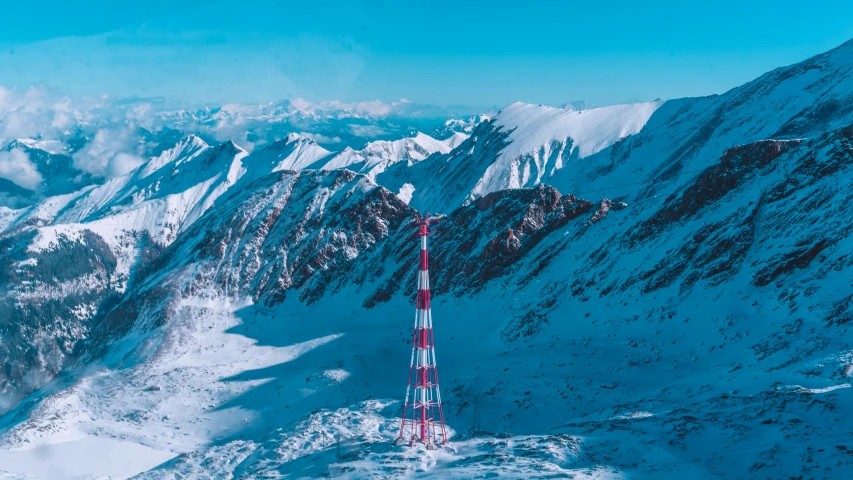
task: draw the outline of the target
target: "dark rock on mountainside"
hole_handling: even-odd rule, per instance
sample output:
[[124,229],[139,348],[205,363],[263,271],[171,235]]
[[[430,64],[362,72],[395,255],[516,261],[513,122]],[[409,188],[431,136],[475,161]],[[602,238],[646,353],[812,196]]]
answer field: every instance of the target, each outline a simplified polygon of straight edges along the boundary
[[61,371],[75,354],[80,342],[98,328],[98,312],[107,310],[120,294],[112,286],[111,278],[116,268],[116,259],[108,245],[98,235],[85,230],[81,238],[74,240],[61,237],[55,248],[39,252],[28,252],[25,247],[33,235],[33,231],[0,239],[0,249],[4,254],[0,259],[0,356],[4,360],[0,375],[0,399],[6,399],[0,406],[0,412],[22,396],[39,387]]
[[669,225],[694,216],[702,209],[715,203],[747,181],[754,173],[761,170],[792,148],[800,144],[799,140],[786,141],[766,140],[747,145],[739,146],[725,151],[719,163],[696,176],[688,186],[682,191],[667,198],[665,205],[632,233],[630,243],[635,244],[663,230]]

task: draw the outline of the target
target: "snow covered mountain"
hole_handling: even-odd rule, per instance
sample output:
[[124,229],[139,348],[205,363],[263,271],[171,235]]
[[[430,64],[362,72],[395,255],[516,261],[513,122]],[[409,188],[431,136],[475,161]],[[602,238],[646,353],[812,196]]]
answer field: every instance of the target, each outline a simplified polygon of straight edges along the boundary
[[254,153],[250,162],[258,167],[252,169],[265,174],[270,171],[293,170],[300,170],[314,167],[319,162],[332,155],[330,151],[320,146],[313,139],[296,134],[291,134],[284,140],[278,141],[263,149]]
[[[264,105],[229,105],[191,109],[166,110],[158,113],[156,124],[196,134],[210,141],[230,138],[261,146],[271,144],[277,138],[285,138],[288,132],[309,135],[328,148],[339,150],[346,147],[361,148],[367,140],[392,140],[410,135],[416,131],[437,129],[452,117],[475,113],[477,109],[470,107],[438,107],[413,103],[403,100],[388,104],[381,102],[363,102],[355,104],[346,104],[339,102],[325,102],[317,104],[298,99]],[[442,135],[443,138],[457,130],[453,130]]]
[[457,132],[453,133],[443,140],[438,140],[425,134],[418,132],[415,136],[393,141],[377,141],[368,143],[363,150],[346,149],[324,164],[320,168],[327,170],[346,168],[366,175],[372,178],[383,172],[391,166],[400,162],[407,167],[424,160],[434,154],[448,154],[468,138],[466,134]]
[[0,225],[2,229],[4,284],[2,299],[4,315],[2,352],[7,361],[0,392],[6,403],[42,385],[63,368],[66,358],[72,355],[77,342],[90,336],[93,328],[92,322],[104,305],[121,296],[150,259],[174,240],[182,230],[199,218],[244,172],[239,161],[247,154],[230,142],[212,148],[196,137],[187,137],[127,175],[109,181],[103,185],[49,198],[28,209],[0,211]]
[[[171,147],[184,135],[195,135],[212,145],[230,140],[248,151],[260,150],[296,135],[309,138],[330,150],[358,149],[375,140],[393,141],[413,136],[420,131],[433,131],[450,119],[473,114],[478,110],[470,107],[441,107],[417,104],[403,100],[396,102],[363,102],[352,104],[337,102],[311,103],[300,99],[260,105],[243,105],[239,104],[190,106],[157,98],[69,98],[44,87],[35,87],[22,91],[0,87],[0,193],[0,207],[15,208],[27,207],[46,197],[67,193],[121,176],[153,156]],[[445,139],[453,135],[452,131],[439,138]]]
[[432,131],[430,135],[435,138],[446,138],[456,133],[462,133],[470,135],[479,124],[490,120],[493,115],[480,114],[464,119],[452,119],[448,120],[441,126]]
[[[851,305],[853,216],[846,191],[853,173],[853,41],[832,51],[772,72],[721,95],[576,111],[514,103],[475,128],[469,137],[440,141],[423,134],[335,154],[297,134],[249,154],[229,142],[214,146],[189,135],[122,177],[19,210],[0,209],[0,355],[8,359],[0,375],[0,471],[50,478],[101,475],[148,478],[480,477],[497,474],[512,478],[846,478],[853,465]],[[431,243],[430,262],[436,342],[451,447],[434,452],[392,447],[408,363],[415,249],[406,225],[416,208],[444,212]],[[483,425],[478,435],[471,431],[476,403]]]
[[407,167],[425,159],[434,153],[447,154],[463,142],[468,136],[461,133],[454,133],[444,140],[439,140],[419,132],[413,136],[391,141],[380,140],[367,143],[363,149],[357,150],[347,147],[341,151],[333,153],[320,146],[313,139],[297,134],[290,134],[286,140],[280,141],[252,155],[246,162],[259,163],[258,172],[267,173],[270,165],[273,171],[290,170],[331,170],[348,169],[374,178],[389,167],[400,162]]
[[627,105],[620,105],[580,111],[525,104],[517,102],[506,107],[493,118],[478,125],[469,139],[450,153],[434,157],[411,168],[397,167],[377,176],[377,181],[393,190],[412,192],[412,205],[422,209],[429,208],[439,211],[449,211],[495,191],[535,186],[545,182],[559,170],[567,166],[575,168],[574,164],[628,136],[637,133],[662,102],[656,101]]

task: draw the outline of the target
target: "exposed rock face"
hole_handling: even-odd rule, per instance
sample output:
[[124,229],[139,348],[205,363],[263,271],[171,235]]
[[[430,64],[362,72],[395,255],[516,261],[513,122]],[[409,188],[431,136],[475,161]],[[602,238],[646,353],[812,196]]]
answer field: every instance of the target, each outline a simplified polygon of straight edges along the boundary
[[[152,266],[152,270],[171,271],[193,261],[216,267],[211,270],[203,268],[187,288],[195,290],[213,287],[230,295],[250,295],[257,301],[272,306],[284,300],[290,291],[299,292],[299,300],[310,304],[343,288],[372,284],[380,284],[363,302],[369,307],[389,299],[417,273],[410,266],[416,247],[408,238],[406,227],[415,211],[389,191],[350,171],[316,172],[291,172],[285,171],[257,181],[248,187],[256,194],[230,198],[197,223]],[[492,279],[509,273],[512,266],[550,234],[590,211],[593,204],[570,195],[562,196],[553,188],[543,185],[534,189],[497,192],[443,217],[438,226],[430,260],[434,273],[437,296],[450,291],[458,295],[478,291]]]
[[732,148],[724,152],[719,164],[710,167],[700,174],[681,192],[670,196],[663,207],[633,233],[634,241],[641,240],[657,233],[676,222],[695,216],[701,210],[715,203],[747,181],[756,172],[761,170],[790,149],[800,144],[800,140],[786,141],[767,140]]
[[597,210],[594,216],[589,220],[588,224],[592,224],[597,222],[604,218],[611,209],[616,210],[621,210],[629,206],[623,202],[613,202],[606,198],[601,201]]

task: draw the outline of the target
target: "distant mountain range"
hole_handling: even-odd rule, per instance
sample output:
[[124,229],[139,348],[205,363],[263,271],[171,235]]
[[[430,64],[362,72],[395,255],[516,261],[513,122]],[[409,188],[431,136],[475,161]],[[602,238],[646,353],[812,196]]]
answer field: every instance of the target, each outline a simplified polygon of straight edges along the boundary
[[[5,95],[13,98],[0,106],[0,178],[0,206],[15,208],[31,205],[38,200],[57,194],[69,193],[84,186],[98,184],[126,173],[149,158],[172,146],[184,135],[195,135],[212,145],[230,140],[250,151],[266,148],[295,134],[312,140],[330,151],[361,150],[370,142],[381,140],[393,141],[415,136],[421,131],[430,133],[439,140],[446,140],[456,133],[469,133],[482,118],[481,109],[469,107],[442,107],[412,103],[404,100],[390,103],[368,102],[349,104],[338,102],[314,103],[298,100],[258,105],[235,104],[187,108],[161,99],[71,99],[32,89],[15,97],[15,90]],[[47,165],[54,156],[56,165]]]

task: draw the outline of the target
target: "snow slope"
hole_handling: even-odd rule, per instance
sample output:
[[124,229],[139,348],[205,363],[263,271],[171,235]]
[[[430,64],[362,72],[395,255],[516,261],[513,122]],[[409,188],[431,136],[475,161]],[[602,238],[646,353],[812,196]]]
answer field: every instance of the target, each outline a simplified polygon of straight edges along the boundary
[[44,217],[46,225],[38,229],[38,236],[31,249],[48,249],[60,235],[74,240],[82,230],[95,231],[117,249],[122,239],[132,232],[147,232],[153,240],[162,244],[169,244],[182,229],[191,224],[245,172],[240,161],[247,154],[230,142],[213,148],[196,137],[190,136],[128,174],[109,181],[102,185],[73,195],[73,200],[57,209],[49,209],[40,204],[32,209],[41,212],[51,210],[56,213],[56,218]]
[[407,183],[415,187],[411,203],[419,208],[446,212],[498,190],[535,186],[546,181],[561,169],[595,153],[626,137],[638,132],[663,101],[654,102],[612,106],[580,111],[525,104],[517,102],[506,107],[491,120],[480,123],[467,142],[462,143],[450,153],[434,157],[412,168],[397,168],[377,177],[378,181],[396,192]]
[[477,198],[491,192],[507,188],[519,188],[538,184],[566,165],[566,160],[574,155],[580,160],[640,131],[653,113],[664,102],[653,102],[613,106],[577,111],[515,103],[507,107],[496,116],[494,124],[501,130],[509,132],[506,140],[509,144],[502,149],[495,162],[489,166],[470,194],[471,198]]
[[[645,196],[655,194],[668,195],[672,188],[691,178],[691,174],[713,164],[727,148],[766,139],[789,139],[806,138],[849,125],[853,117],[853,44],[847,42],[839,47],[796,64],[776,69],[754,80],[720,95],[666,101],[651,117],[641,132],[614,144],[570,169],[564,169],[551,180],[556,187],[565,190],[603,192],[613,197],[639,191]],[[645,183],[648,187],[636,188],[637,181]]]
[[578,149],[578,157],[583,158],[599,151],[620,139],[639,132],[654,112],[663,102],[659,100],[653,102],[619,105],[583,110],[562,109],[538,105],[533,105],[516,102],[502,109],[494,119],[494,124],[506,131],[512,132],[508,135],[509,145],[501,151],[501,156],[516,157],[535,152],[538,149],[553,142],[561,142],[568,138],[572,138],[572,147]]
[[455,133],[462,133],[470,135],[480,123],[490,120],[493,115],[491,114],[482,114],[478,115],[472,116],[464,120],[460,119],[451,119],[446,121],[442,126],[437,128],[429,134],[435,138],[448,138]]
[[[251,475],[282,475],[286,464],[309,461],[312,455],[327,455],[335,433],[353,435],[375,444],[376,457],[363,467],[365,476],[377,469],[404,474],[422,469],[455,471],[453,464],[467,454],[454,454],[437,459],[425,452],[411,452],[413,463],[400,462],[390,470],[381,466],[396,455],[387,446],[393,433],[395,402],[386,400],[359,405],[370,391],[394,398],[400,388],[384,379],[398,376],[397,362],[386,362],[377,376],[371,372],[374,361],[361,355],[405,357],[405,329],[401,323],[384,321],[409,304],[405,297],[387,290],[401,272],[409,284],[414,272],[382,269],[383,264],[407,265],[415,247],[400,234],[413,211],[388,191],[365,177],[346,172],[277,172],[248,185],[241,195],[229,196],[188,229],[158,260],[158,268],[101,321],[89,340],[107,351],[98,367],[58,394],[35,405],[25,421],[10,428],[4,438],[9,457],[25,465],[19,452],[36,445],[70,449],[94,435],[130,441],[176,458],[150,473],[155,478],[175,472],[205,476],[235,469]],[[541,448],[554,448],[554,456],[544,468],[534,460],[510,468],[518,473],[542,467],[545,473],[601,470],[576,459],[576,442],[569,436],[535,436],[511,441],[518,445],[503,454],[508,458]],[[567,206],[579,210],[571,215],[591,217],[591,204],[567,199],[548,204],[550,229],[570,219],[562,213]],[[492,442],[476,440],[458,445],[465,452],[507,449]],[[481,231],[503,232],[502,220],[483,214]],[[492,468],[489,460],[456,472],[462,476]],[[341,301],[355,305],[356,310],[336,314]],[[385,313],[367,311],[357,305],[370,302]],[[482,256],[472,251],[471,265],[482,263]],[[453,243],[469,243],[473,230]],[[555,201],[550,191],[543,191],[543,201]],[[386,347],[361,349],[379,340]],[[328,413],[316,412],[319,405],[334,408]],[[479,277],[470,280],[467,288],[477,288]],[[446,262],[448,257],[438,253],[434,262]],[[394,296],[390,304],[381,290]],[[489,275],[489,261],[481,275]],[[61,438],[68,446],[54,446]]]

